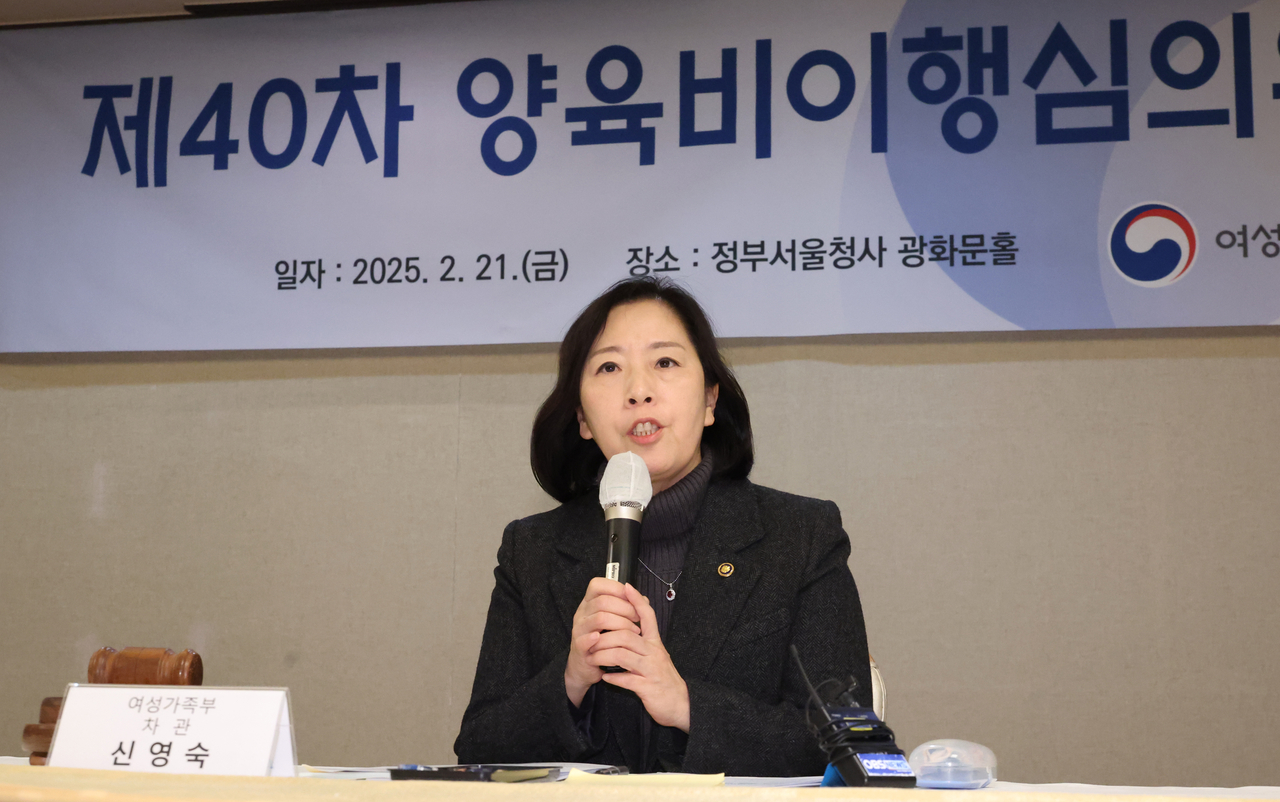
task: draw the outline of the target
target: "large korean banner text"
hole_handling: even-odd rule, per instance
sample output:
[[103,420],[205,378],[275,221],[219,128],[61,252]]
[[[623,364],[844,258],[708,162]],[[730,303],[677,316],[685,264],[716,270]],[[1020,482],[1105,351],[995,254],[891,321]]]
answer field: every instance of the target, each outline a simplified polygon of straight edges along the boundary
[[578,309],[625,276],[666,275],[691,288],[727,337],[852,333],[1259,325],[1280,322],[1280,2],[949,2],[945,0],[601,3],[584,0],[490,0],[376,9],[0,31],[0,352],[302,348],[558,341]]

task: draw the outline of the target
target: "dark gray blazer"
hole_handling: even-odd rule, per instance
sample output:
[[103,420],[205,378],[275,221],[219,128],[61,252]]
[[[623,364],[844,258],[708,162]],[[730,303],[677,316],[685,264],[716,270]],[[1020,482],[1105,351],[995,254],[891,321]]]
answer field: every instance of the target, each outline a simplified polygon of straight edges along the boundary
[[[712,480],[694,528],[665,645],[689,689],[691,732],[653,725],[648,743],[641,738],[643,707],[635,695],[600,682],[593,689],[588,739],[574,722],[563,681],[573,617],[591,578],[602,573],[605,560],[604,514],[590,495],[510,524],[504,532],[472,695],[454,748],[460,762],[589,762],[627,765],[633,771],[672,770],[766,776],[821,774],[826,762],[802,719],[807,694],[787,650],[794,642],[813,681],[856,679],[860,701],[870,707],[871,686],[865,630],[858,594],[847,564],[851,547],[834,503],[791,495],[744,481]],[[721,564],[732,565],[732,574],[722,577]]]

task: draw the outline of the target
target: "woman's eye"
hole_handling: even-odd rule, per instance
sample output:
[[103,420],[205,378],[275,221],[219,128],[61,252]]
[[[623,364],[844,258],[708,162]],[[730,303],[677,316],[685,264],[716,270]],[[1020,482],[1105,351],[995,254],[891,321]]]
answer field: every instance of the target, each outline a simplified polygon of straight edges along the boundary
[[668,357],[663,357],[656,362],[657,366],[661,368],[665,368],[674,367],[678,364],[672,359]]
[[615,363],[609,362],[605,362],[597,369],[597,373],[611,373],[617,371],[618,367]]

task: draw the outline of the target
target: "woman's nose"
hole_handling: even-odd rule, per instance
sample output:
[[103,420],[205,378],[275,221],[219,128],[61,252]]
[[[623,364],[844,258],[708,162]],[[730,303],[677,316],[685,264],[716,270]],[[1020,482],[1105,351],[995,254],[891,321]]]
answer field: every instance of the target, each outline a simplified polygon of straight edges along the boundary
[[643,372],[637,372],[630,377],[628,389],[628,402],[630,406],[636,406],[643,403],[652,403],[652,395],[649,386],[649,377],[643,374]]

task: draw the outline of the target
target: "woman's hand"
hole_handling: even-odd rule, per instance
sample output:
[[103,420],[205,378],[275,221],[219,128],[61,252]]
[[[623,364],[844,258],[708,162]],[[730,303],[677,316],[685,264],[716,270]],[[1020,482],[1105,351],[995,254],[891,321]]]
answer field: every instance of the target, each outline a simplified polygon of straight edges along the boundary
[[641,630],[637,623],[641,620],[634,603],[627,595],[626,590],[640,596],[635,590],[616,581],[602,577],[591,579],[583,599],[574,615],[569,656],[567,660],[564,677],[567,696],[575,707],[579,707],[588,689],[602,678],[604,673],[601,667],[613,663],[602,663],[591,656],[604,631],[615,631],[639,636]]
[[660,638],[656,616],[647,598],[629,584],[623,587],[625,599],[638,614],[640,628],[617,629],[595,636],[590,655],[590,662],[596,666],[618,666],[625,669],[624,673],[599,673],[595,679],[635,692],[655,722],[661,725],[675,727],[688,734],[690,723],[690,705],[687,685],[674,666]]

